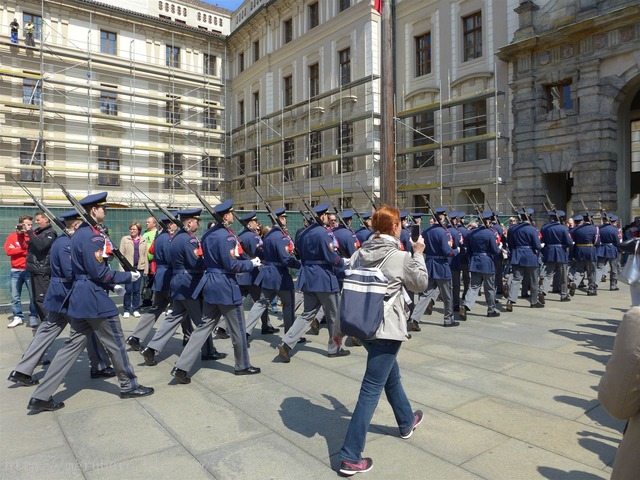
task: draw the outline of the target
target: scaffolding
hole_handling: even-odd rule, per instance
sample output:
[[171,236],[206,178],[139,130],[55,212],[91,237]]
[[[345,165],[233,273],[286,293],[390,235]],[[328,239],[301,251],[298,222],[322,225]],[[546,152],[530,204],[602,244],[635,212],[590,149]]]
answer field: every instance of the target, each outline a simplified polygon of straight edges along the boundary
[[[43,174],[41,164],[74,194],[80,196],[99,190],[110,190],[110,201],[128,206],[140,204],[128,188],[135,183],[166,205],[187,205],[192,198],[174,178],[179,173],[203,193],[219,197],[224,186],[225,126],[224,37],[166,22],[139,23],[126,12],[115,9],[103,11],[73,2],[40,0],[38,13],[22,14],[36,18],[36,47],[11,44],[7,35],[0,36],[0,114],[3,118],[0,134],[0,158],[3,166],[33,189],[39,188],[41,197],[53,205],[67,203],[54,183]],[[1,203],[8,204],[20,203],[25,199],[20,189],[5,176],[1,179],[3,194]],[[23,12],[27,12],[29,5],[22,5]]]

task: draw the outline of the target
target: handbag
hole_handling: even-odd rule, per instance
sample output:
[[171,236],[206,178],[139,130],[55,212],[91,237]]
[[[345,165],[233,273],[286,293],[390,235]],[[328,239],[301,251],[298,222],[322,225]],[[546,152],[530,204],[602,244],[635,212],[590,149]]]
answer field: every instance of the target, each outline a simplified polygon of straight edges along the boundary
[[363,268],[356,264],[355,268],[346,270],[340,304],[340,328],[343,334],[361,339],[372,338],[376,333],[384,317],[385,296],[388,284],[388,280],[382,272],[381,268],[384,264],[396,251],[392,251],[384,257],[377,267]]
[[629,256],[622,271],[619,276],[620,281],[626,284],[631,285],[640,285],[640,257],[638,254],[638,247],[640,242],[636,241],[635,248],[633,254]]

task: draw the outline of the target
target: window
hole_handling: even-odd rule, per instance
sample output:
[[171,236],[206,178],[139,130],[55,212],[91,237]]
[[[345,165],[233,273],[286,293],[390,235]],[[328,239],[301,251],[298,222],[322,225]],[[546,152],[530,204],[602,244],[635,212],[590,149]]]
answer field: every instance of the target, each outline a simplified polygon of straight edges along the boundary
[[42,105],[42,87],[41,80],[29,79],[27,78],[23,80],[23,103],[31,105]]
[[309,66],[309,97],[312,98],[316,96],[320,93],[319,88],[319,63],[314,64]]
[[283,78],[283,88],[284,88],[283,92],[284,96],[283,101],[285,107],[293,104],[293,80],[291,75],[290,75]]
[[260,96],[259,92],[255,92],[253,93],[254,113],[254,119],[258,119],[260,115]]
[[[340,155],[353,151],[353,124],[350,122],[343,122],[339,128],[338,131],[339,136],[337,150]],[[347,158],[341,158],[338,162],[338,174],[354,171],[354,161],[352,156]]]
[[340,85],[344,86],[345,85],[351,82],[350,47],[340,51],[339,54],[339,61],[340,81]]
[[181,189],[181,184],[175,177],[183,172],[182,155],[183,154],[170,152],[164,152],[164,174],[168,176],[168,177],[164,179],[164,189]]
[[216,109],[209,107],[205,107],[203,114],[203,123],[205,128],[213,129],[217,128],[217,120]]
[[253,172],[257,172],[259,171],[260,161],[260,148],[256,147],[253,151],[252,167],[251,171]]
[[[20,164],[33,166],[46,165],[46,155],[43,141],[32,139],[23,139],[20,140]],[[43,178],[43,173],[42,169],[25,169],[20,169],[20,181],[27,181],[40,182]]]
[[[476,136],[486,134],[486,101],[482,100],[477,102],[470,103],[463,105],[463,133],[464,137]],[[478,142],[464,145],[464,154],[463,161],[469,161],[487,158],[487,150],[485,142]]]
[[260,45],[259,40],[258,40],[253,43],[254,61],[255,62],[257,62],[259,60],[260,56]]
[[117,115],[117,93],[109,91],[101,90],[100,93],[100,113],[108,115]]
[[[319,159],[322,155],[322,136],[321,132],[311,132],[309,136],[309,156],[310,160]],[[313,178],[320,177],[322,174],[322,165],[319,163],[312,163],[310,167],[310,176]]]
[[180,108],[179,104],[177,102],[179,99],[179,97],[168,96],[169,100],[166,103],[165,113],[166,117],[166,122],[174,125],[178,125],[181,121]]
[[351,6],[350,0],[338,0],[339,6],[339,12],[341,12],[347,9]]
[[180,49],[181,48],[167,45],[166,48],[166,66],[172,68],[180,68]]
[[284,21],[283,24],[283,43],[285,44],[291,42],[293,38],[293,23],[291,18],[289,19]]
[[102,30],[100,32],[100,52],[105,54],[116,55],[116,47],[117,33],[109,32]]
[[571,95],[572,80],[567,80],[565,81],[545,86],[545,90],[547,106],[547,111],[558,110],[573,109],[573,101]]
[[220,191],[221,179],[220,159],[216,157],[203,156],[201,162],[202,184],[202,190],[207,192]]
[[482,27],[481,12],[478,12],[463,18],[463,35],[464,61],[471,60],[482,56]]
[[239,121],[239,125],[243,125],[245,122],[244,103],[244,101],[242,100],[238,102],[238,109]]
[[[294,140],[285,140],[284,145],[284,150],[283,155],[284,161],[284,165],[289,165],[295,163],[295,144]],[[284,170],[284,181],[294,181],[294,169],[288,168]]]
[[[429,144],[434,142],[433,137],[435,136],[434,123],[434,112],[427,112],[413,117],[413,146],[417,147]],[[414,159],[413,168],[418,168],[430,166],[434,166],[434,157],[432,153],[424,151],[426,152],[419,152],[414,154]]]
[[237,174],[238,176],[243,175],[245,175],[246,171],[246,163],[245,154],[240,154],[238,157],[237,170]]
[[[120,163],[119,156],[119,148],[107,146],[99,146],[98,153],[98,184],[104,186],[118,186],[120,183],[120,176],[116,173],[108,173],[111,172],[119,172]],[[106,171],[104,173],[99,171]]]
[[215,76],[216,74],[217,57],[214,55],[204,54],[203,59],[203,70],[205,75]]
[[34,36],[33,36],[35,40],[42,40],[42,17],[38,15],[27,13],[23,13],[23,25],[26,25],[30,19],[34,24]]
[[238,72],[240,73],[244,71],[244,53],[239,53],[238,56]]
[[416,53],[415,64],[415,76],[418,77],[431,73],[431,33],[429,32],[415,37],[415,49]]
[[316,3],[313,3],[308,6],[309,24],[309,30],[314,28],[319,25],[319,6],[318,2],[314,2]]

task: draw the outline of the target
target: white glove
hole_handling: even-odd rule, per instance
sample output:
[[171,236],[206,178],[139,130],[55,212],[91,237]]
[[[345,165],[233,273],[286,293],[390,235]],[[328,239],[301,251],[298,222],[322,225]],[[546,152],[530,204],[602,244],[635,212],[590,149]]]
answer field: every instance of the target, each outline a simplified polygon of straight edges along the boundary
[[252,259],[251,260],[251,261],[254,267],[258,267],[262,266],[262,262],[261,262],[260,258],[256,257]]
[[460,250],[460,249],[456,247],[456,248],[453,249],[452,252],[453,250],[453,255],[455,256],[459,254]]
[[350,258],[343,258],[345,268],[346,267],[350,267],[351,263],[351,262]]
[[132,283],[137,281],[141,276],[140,272],[138,271],[132,271],[131,274]]
[[126,291],[125,287],[121,285],[118,284],[113,287],[113,289],[114,293],[118,296],[122,297],[125,295]]

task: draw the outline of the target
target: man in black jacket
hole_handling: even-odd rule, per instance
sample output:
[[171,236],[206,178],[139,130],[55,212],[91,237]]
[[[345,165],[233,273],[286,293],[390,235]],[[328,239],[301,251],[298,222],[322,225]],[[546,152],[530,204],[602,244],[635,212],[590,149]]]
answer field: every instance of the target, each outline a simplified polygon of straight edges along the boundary
[[[27,254],[27,270],[31,277],[32,295],[40,321],[45,321],[48,313],[43,306],[44,299],[49,285],[51,272],[50,263],[50,249],[57,235],[50,224],[50,220],[42,211],[35,213],[35,229],[30,229],[26,230],[28,247]],[[29,325],[32,327],[37,327],[37,325]]]

